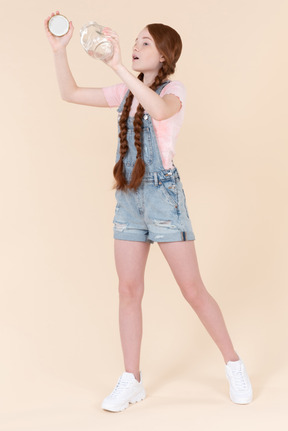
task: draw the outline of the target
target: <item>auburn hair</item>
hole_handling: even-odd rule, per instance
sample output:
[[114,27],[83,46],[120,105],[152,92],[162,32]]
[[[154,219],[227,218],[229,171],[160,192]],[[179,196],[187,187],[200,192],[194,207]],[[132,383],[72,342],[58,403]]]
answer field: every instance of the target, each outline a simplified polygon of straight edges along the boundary
[[[120,158],[113,168],[113,174],[116,181],[111,189],[120,189],[124,191],[128,189],[133,189],[136,191],[140,185],[145,172],[145,163],[142,157],[141,134],[141,130],[144,110],[143,106],[139,103],[134,118],[133,126],[134,126],[135,145],[137,152],[136,159],[129,184],[128,185],[124,171],[125,167],[123,160],[129,148],[127,138],[127,121],[134,96],[130,90],[125,102],[119,122],[120,130],[119,136],[120,140]],[[159,52],[165,59],[154,81],[150,87],[154,91],[165,81],[167,77],[175,72],[176,64],[181,54],[182,48],[182,43],[180,35],[172,28],[166,25],[159,23],[154,23],[146,26],[155,43],[156,47]],[[140,73],[137,78],[143,82],[144,74]]]

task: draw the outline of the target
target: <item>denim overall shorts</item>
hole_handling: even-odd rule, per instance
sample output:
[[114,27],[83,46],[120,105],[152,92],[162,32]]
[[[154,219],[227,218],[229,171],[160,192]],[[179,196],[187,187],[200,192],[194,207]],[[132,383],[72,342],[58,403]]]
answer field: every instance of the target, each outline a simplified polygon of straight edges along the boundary
[[[170,242],[194,240],[195,238],[186,204],[186,198],[177,168],[173,162],[173,168],[165,169],[163,165],[151,117],[148,113],[144,112],[141,132],[142,158],[145,163],[145,173],[141,183],[136,191],[131,189],[125,190],[115,189],[116,204],[113,222],[114,239],[137,241],[152,243],[157,242]],[[137,151],[134,142],[134,129],[133,125],[134,117],[129,116],[127,120],[127,139],[129,148],[123,160],[126,178],[129,183],[136,159]],[[119,121],[129,89],[118,108],[118,134],[120,130]],[[170,81],[166,81],[159,86],[156,91],[158,95]],[[118,143],[115,164],[120,158],[120,137]]]

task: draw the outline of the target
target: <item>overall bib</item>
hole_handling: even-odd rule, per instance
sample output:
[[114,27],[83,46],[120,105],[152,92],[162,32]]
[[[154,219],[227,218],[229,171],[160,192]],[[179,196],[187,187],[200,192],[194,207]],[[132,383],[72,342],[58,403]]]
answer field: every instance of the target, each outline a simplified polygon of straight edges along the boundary
[[[151,117],[148,113],[144,112],[141,131],[142,157],[145,163],[145,173],[141,183],[136,191],[132,190],[123,191],[116,189],[115,196],[117,201],[113,221],[114,238],[118,239],[153,243],[158,242],[169,242],[195,240],[195,236],[192,227],[186,204],[186,198],[178,170],[173,162],[173,168],[165,169],[161,157]],[[134,141],[134,129],[133,125],[134,117],[129,116],[127,120],[127,140],[129,148],[123,160],[125,168],[125,175],[129,184],[137,153]],[[120,132],[119,120],[129,91],[129,89],[118,108],[118,135]],[[118,141],[115,164],[120,158],[120,137]],[[171,81],[166,81],[157,88],[156,93],[160,94],[161,90]]]

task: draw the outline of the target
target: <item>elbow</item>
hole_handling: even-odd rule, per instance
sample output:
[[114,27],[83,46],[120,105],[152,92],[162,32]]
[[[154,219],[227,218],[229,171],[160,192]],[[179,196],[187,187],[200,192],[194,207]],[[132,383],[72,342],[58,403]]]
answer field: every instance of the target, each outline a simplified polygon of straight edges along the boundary
[[153,116],[153,119],[157,121],[161,121],[164,119],[162,117],[157,115],[158,116]]
[[74,90],[70,90],[68,91],[63,91],[61,94],[61,99],[69,103],[77,103],[76,100],[76,91]]
[[158,111],[160,112],[155,113],[155,115],[153,115],[153,119],[157,121],[161,121],[166,119],[168,117],[164,114],[166,113],[164,112]]
[[61,95],[61,99],[66,102],[71,103],[71,97],[70,99],[68,95]]
[[171,117],[171,112],[165,106],[162,110],[162,108],[156,111],[154,117],[152,118],[158,121],[162,121],[167,119]]

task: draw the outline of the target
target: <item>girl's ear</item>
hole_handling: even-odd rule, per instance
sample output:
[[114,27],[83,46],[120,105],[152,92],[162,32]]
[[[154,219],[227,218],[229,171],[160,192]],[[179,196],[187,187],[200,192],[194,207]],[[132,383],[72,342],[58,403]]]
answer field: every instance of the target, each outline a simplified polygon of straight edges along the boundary
[[162,62],[166,61],[165,60],[164,56],[161,56],[159,61]]

